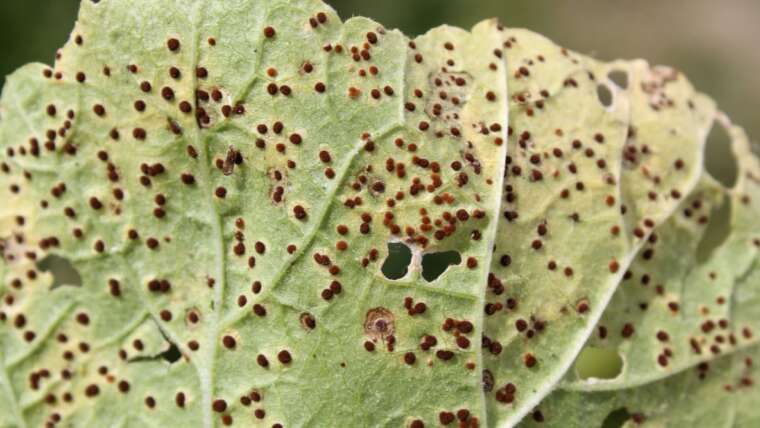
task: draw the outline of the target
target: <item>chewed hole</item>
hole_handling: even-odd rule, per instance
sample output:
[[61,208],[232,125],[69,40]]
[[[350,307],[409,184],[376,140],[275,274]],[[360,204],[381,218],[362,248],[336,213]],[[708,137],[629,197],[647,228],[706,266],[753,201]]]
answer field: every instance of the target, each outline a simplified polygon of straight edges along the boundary
[[434,281],[438,278],[452,265],[458,265],[461,261],[461,257],[459,253],[455,251],[442,252],[425,254],[422,257],[422,276],[426,281],[430,282]]
[[55,255],[49,255],[38,262],[37,267],[40,271],[49,272],[53,275],[53,283],[51,288],[56,288],[63,285],[72,286],[82,286],[82,280],[80,274],[68,259]]
[[620,428],[631,418],[631,414],[624,408],[619,408],[609,413],[602,423],[601,428]]
[[386,278],[393,280],[401,279],[408,273],[408,269],[412,259],[412,253],[410,248],[405,244],[398,242],[388,243],[388,256],[381,267],[381,271]]
[[701,264],[709,260],[715,250],[725,242],[729,235],[731,230],[731,220],[732,202],[730,197],[726,197],[720,206],[714,209],[710,214],[705,232],[697,247],[697,261]]
[[607,85],[603,84],[599,84],[597,87],[597,96],[601,104],[605,107],[611,107],[613,100],[613,95],[611,91]]
[[622,70],[613,70],[608,73],[608,78],[617,86],[622,89],[628,89],[628,73]]
[[171,343],[170,347],[165,351],[160,354],[161,358],[170,363],[173,363],[177,361],[181,358],[181,353],[178,348],[174,343]]
[[713,126],[708,136],[705,151],[705,167],[708,173],[727,188],[732,188],[736,182],[738,174],[738,167],[731,149],[731,140],[725,129],[721,126]]
[[623,367],[623,360],[616,349],[608,348],[600,348],[587,346],[582,350],[575,363],[575,371],[580,379],[587,379],[591,378],[602,379],[613,379],[621,374]]

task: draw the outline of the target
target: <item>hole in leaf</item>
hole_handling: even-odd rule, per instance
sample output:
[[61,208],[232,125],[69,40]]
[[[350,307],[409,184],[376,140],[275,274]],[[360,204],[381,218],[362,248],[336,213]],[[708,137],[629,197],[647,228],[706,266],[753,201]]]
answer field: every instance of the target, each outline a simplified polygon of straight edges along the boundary
[[613,96],[612,92],[607,85],[599,84],[597,87],[597,96],[601,104],[606,107],[611,107],[613,100]]
[[82,286],[82,280],[80,274],[68,259],[55,255],[48,255],[37,263],[37,267],[40,271],[49,272],[53,275],[53,283],[51,288],[56,288],[63,285],[74,286]]
[[431,282],[437,279],[446,271],[449,266],[461,264],[461,257],[459,253],[455,251],[442,252],[425,254],[422,257],[422,276],[426,281]]
[[169,348],[165,351],[160,354],[161,358],[170,363],[173,363],[177,361],[181,358],[181,353],[178,348],[174,343],[171,343]]
[[731,150],[731,141],[730,137],[723,126],[713,126],[708,136],[705,151],[705,167],[708,173],[722,184],[728,188],[732,188],[736,182],[738,171],[738,166]]
[[701,264],[707,261],[712,255],[715,250],[725,242],[729,235],[731,230],[731,220],[732,202],[730,197],[726,197],[723,202],[719,207],[713,209],[709,217],[706,229],[697,247],[697,262]]
[[602,423],[601,428],[619,428],[623,426],[623,424],[631,418],[631,414],[624,408],[619,408],[609,413]]
[[613,70],[608,73],[608,78],[617,86],[622,89],[628,89],[628,75],[626,71],[620,70]]
[[393,280],[401,279],[407,274],[412,258],[412,253],[409,247],[402,243],[398,242],[388,243],[388,255],[381,268],[383,275],[387,278]]
[[582,351],[575,362],[575,368],[576,372],[581,379],[595,378],[600,379],[612,379],[618,376],[622,372],[623,366],[623,361],[616,349],[591,347],[586,346]]

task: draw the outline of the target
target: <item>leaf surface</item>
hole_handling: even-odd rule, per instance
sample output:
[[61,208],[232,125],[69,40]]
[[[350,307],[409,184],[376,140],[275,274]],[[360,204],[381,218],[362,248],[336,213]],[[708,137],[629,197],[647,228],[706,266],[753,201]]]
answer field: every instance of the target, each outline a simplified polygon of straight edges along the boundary
[[[756,426],[754,375],[760,314],[759,151],[682,73],[640,60],[603,62],[568,50],[535,33],[484,21],[468,31],[443,25],[413,39],[360,16],[344,21],[319,0],[84,0],[74,31],[52,66],[28,64],[7,79],[0,106],[0,426],[348,426],[602,426],[629,425]],[[714,121],[728,130],[740,179],[726,190],[705,171],[704,146]],[[622,368],[609,379],[586,378],[580,367],[590,351],[619,355]]]
[[755,403],[757,395],[751,383],[757,378],[757,346],[739,354],[719,357],[711,363],[700,368],[695,367],[658,381],[635,388],[612,391],[595,391],[584,394],[563,390],[556,391],[550,395],[540,409],[535,411],[518,426],[522,427],[586,427],[590,426],[631,428],[640,426],[651,427],[672,427],[691,426],[700,428],[717,427],[750,427],[758,421]]
[[[510,105],[510,133],[504,201],[487,295],[484,354],[489,390],[489,419],[497,425],[513,426],[549,393],[571,365],[607,304],[635,254],[645,244],[654,227],[669,218],[683,197],[692,191],[702,170],[702,152],[714,111],[712,101],[696,93],[685,78],[671,69],[652,67],[642,61],[605,64],[561,48],[545,38],[525,30],[507,30],[504,45],[509,69]],[[626,84],[614,83],[613,73],[624,73]]]
[[[479,350],[483,291],[497,219],[506,146],[506,83],[503,59],[492,53],[500,44],[499,29],[489,20],[469,32],[444,26],[414,40],[360,17],[342,23],[332,9],[317,1],[196,1],[84,1],[74,32],[52,68],[34,63],[9,76],[0,105],[0,143],[2,150],[0,229],[3,242],[3,323],[1,331],[3,426],[40,426],[51,420],[73,426],[205,426],[261,424],[265,426],[397,426],[438,420],[439,413],[467,409],[474,423],[484,417]],[[394,282],[385,278],[380,269],[390,241],[408,244],[417,254],[406,276]],[[419,254],[432,251],[458,251],[463,259],[431,284],[420,276]],[[67,262],[81,278],[81,284],[54,285],[56,273],[39,268],[52,254]]]
[[[758,416],[752,402],[757,400],[756,373],[758,316],[757,307],[760,290],[758,255],[760,247],[757,201],[760,197],[758,175],[759,165],[743,130],[719,115],[719,119],[732,138],[731,151],[739,167],[739,178],[734,188],[727,190],[705,173],[698,188],[684,201],[675,215],[657,229],[635,261],[606,310],[587,346],[617,351],[623,360],[621,372],[612,379],[577,379],[577,373],[571,371],[561,389],[551,394],[534,414],[557,426],[602,426],[607,419],[628,418],[627,426],[644,423],[648,426],[744,427],[757,422]],[[721,203],[730,204],[729,229],[723,242],[715,248],[705,261],[698,260],[699,246],[707,239],[711,239],[710,223],[721,221],[717,214]],[[627,328],[630,334],[623,337],[615,333]],[[624,415],[610,415],[617,409],[625,409]]]

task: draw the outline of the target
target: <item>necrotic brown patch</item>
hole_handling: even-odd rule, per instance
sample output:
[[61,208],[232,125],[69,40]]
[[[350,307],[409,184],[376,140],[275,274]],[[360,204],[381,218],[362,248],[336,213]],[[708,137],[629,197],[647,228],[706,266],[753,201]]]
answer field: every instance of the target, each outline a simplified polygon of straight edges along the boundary
[[386,337],[393,335],[395,330],[395,317],[392,312],[382,307],[378,307],[369,310],[366,315],[364,326],[364,331],[366,335],[375,340],[379,339],[382,340]]

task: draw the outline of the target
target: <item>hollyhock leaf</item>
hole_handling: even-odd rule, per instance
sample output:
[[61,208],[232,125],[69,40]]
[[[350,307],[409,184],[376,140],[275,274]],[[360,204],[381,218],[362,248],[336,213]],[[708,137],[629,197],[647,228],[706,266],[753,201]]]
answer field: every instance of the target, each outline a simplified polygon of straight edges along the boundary
[[[651,67],[642,61],[603,63],[561,48],[541,36],[524,30],[507,30],[505,40],[505,53],[509,67],[511,133],[504,202],[504,218],[500,221],[487,297],[484,358],[487,378],[494,380],[489,402],[489,419],[511,427],[529,413],[558,383],[584,345],[636,253],[647,241],[653,228],[665,221],[695,186],[702,170],[702,149],[715,113],[713,103],[695,92],[683,75],[662,67]],[[625,84],[613,76],[624,72]]]
[[[354,426],[434,424],[442,412],[468,411],[473,424],[485,417],[479,354],[483,296],[498,212],[506,150],[506,75],[503,57],[497,54],[502,32],[494,21],[485,21],[469,31],[443,26],[413,40],[362,17],[343,22],[320,1],[193,1],[83,1],[75,29],[53,65],[29,64],[9,77],[0,102],[2,279],[2,417],[2,426],[40,426],[49,422],[75,426],[213,426],[260,423],[269,426]],[[406,244],[414,254],[405,276],[391,281],[381,271],[390,243]],[[431,282],[422,276],[421,255],[455,251],[462,259]]]

